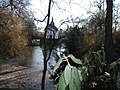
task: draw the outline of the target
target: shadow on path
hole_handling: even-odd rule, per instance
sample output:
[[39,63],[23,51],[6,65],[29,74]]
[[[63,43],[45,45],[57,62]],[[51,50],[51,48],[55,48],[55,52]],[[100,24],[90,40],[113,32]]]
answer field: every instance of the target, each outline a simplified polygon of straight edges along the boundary
[[[32,68],[30,68],[19,66],[15,67],[17,66],[11,66],[8,64],[3,64],[5,65],[0,65],[0,89],[5,90],[9,90],[7,89],[12,90],[10,89],[14,90],[18,89],[19,90],[40,90],[41,80],[42,76],[42,72],[43,71]],[[49,75],[47,72],[46,81],[46,90],[56,90],[56,88],[53,84],[51,80],[49,79]]]

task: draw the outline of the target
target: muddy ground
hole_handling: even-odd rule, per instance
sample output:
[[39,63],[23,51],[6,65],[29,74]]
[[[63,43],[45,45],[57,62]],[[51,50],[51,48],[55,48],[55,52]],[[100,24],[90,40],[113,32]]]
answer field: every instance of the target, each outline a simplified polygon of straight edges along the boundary
[[[8,90],[9,89],[14,89],[21,90],[19,89],[26,90],[40,90],[41,85],[42,71],[34,68],[30,68],[22,66],[14,65],[15,64],[3,63],[5,64],[1,63],[0,64],[0,90],[2,90],[4,88]],[[50,75],[50,73],[49,75],[47,71],[46,81],[45,90],[56,90],[56,86],[54,85],[53,84],[52,80],[49,79]]]

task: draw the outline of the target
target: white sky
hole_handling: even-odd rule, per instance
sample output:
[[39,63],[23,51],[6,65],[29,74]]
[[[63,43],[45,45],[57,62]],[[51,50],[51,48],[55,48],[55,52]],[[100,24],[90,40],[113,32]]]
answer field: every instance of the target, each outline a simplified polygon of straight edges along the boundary
[[[68,16],[69,17],[72,16],[73,18],[76,17],[85,17],[86,15],[86,9],[84,8],[87,8],[89,3],[88,4],[89,0],[71,0],[71,4],[72,3],[70,6],[69,2],[70,4],[70,0],[53,0],[58,3],[57,4],[57,5],[52,3],[51,16],[52,18],[53,16],[54,21],[56,26],[59,27],[60,23],[61,25],[62,20],[66,20]],[[35,12],[35,17],[41,20],[44,18],[47,13],[48,6],[49,0],[32,0],[31,2],[32,6],[31,7]],[[45,23],[43,24],[42,22],[41,25],[39,24],[40,27],[45,25]]]
[[[63,19],[64,21],[68,18],[66,17],[72,17],[70,16],[74,17],[72,18],[79,17],[85,18],[87,16],[86,12],[87,14],[87,10],[91,9],[92,11],[96,9],[91,6],[93,8],[90,8],[90,1],[92,2],[93,0],[55,0],[53,1],[57,2],[57,6],[56,4],[52,4],[51,15],[51,17],[53,17],[56,27],[57,26],[58,28],[61,23]],[[32,6],[31,7],[35,12],[35,17],[41,20],[44,18],[47,13],[49,0],[32,0],[31,2]],[[37,25],[40,27],[45,27],[46,23],[42,23]],[[64,25],[60,28],[65,27]],[[120,0],[118,0],[116,1],[120,1]]]

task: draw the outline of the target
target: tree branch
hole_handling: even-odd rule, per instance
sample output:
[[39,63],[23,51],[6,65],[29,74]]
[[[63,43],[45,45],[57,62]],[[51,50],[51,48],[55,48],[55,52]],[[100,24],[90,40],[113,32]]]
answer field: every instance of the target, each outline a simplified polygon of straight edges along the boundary
[[35,18],[34,19],[35,21],[44,22],[48,16],[48,13],[44,18],[43,20],[39,20]]

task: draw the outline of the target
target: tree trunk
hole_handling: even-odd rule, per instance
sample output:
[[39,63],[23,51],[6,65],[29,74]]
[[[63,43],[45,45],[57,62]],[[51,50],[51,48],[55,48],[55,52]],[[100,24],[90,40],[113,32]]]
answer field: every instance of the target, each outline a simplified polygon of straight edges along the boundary
[[113,5],[113,0],[106,0],[107,6],[106,18],[105,23],[105,52],[106,58],[105,58],[108,63],[110,63],[112,60],[112,15],[113,9],[112,11]]
[[44,59],[43,63],[44,62],[43,75],[42,75],[41,88],[43,90],[45,90],[45,81],[47,69],[47,63],[49,59],[48,57],[47,59],[48,53],[47,55],[47,50],[46,39],[46,35],[49,23],[50,19],[50,12],[51,4],[52,0],[49,0],[48,11],[47,17],[48,16],[47,20],[47,24],[45,28],[44,38],[44,42],[43,43],[44,47],[42,48],[44,48],[43,53]]
[[42,77],[41,88],[43,90],[45,90],[45,81],[47,69],[47,62],[44,62],[44,68]]

